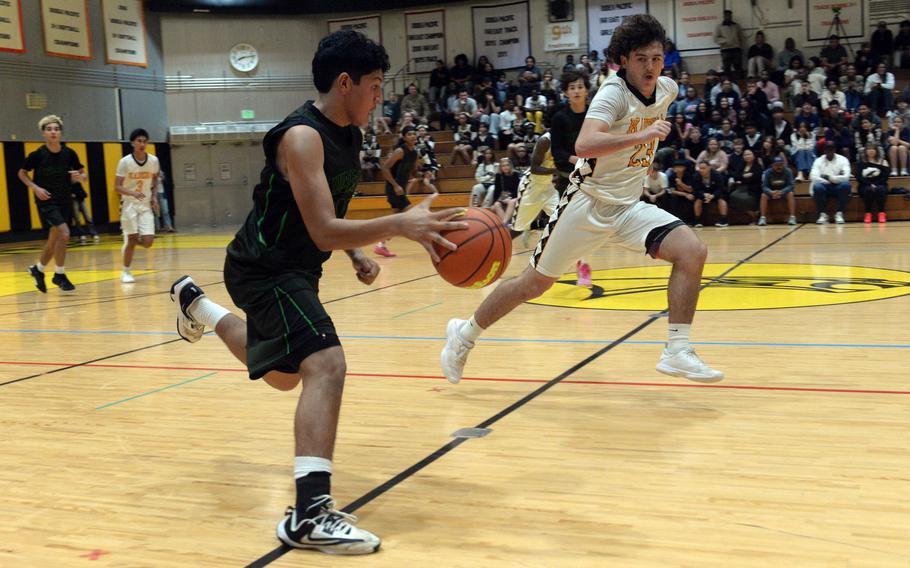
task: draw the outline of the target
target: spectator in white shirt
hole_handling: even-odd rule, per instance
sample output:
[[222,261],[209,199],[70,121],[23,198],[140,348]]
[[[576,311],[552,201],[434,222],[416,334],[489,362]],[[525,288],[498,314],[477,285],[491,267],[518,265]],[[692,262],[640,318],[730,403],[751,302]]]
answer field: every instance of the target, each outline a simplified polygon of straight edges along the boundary
[[499,173],[499,163],[495,160],[495,155],[492,149],[488,148],[483,152],[483,156],[480,160],[475,171],[475,179],[478,183],[472,187],[471,206],[480,207],[488,207],[492,204],[492,200],[496,174]]
[[[534,132],[540,135],[543,131],[543,113],[547,107],[547,100],[545,96],[541,95],[537,89],[532,89],[530,94],[524,101],[524,107],[527,119],[534,124]],[[588,57],[583,54],[582,58]]]
[[820,95],[820,102],[822,110],[827,110],[829,103],[833,100],[837,100],[837,101],[841,108],[846,108],[846,96],[839,88],[838,82],[830,78],[827,83],[827,89]]
[[893,74],[887,71],[887,66],[883,63],[879,63],[877,67],[877,72],[869,75],[866,80],[864,91],[869,107],[880,116],[884,116],[891,109],[893,97],[892,92],[895,86],[895,79]]
[[851,188],[849,180],[850,176],[850,162],[847,158],[836,153],[836,144],[832,141],[826,141],[824,147],[824,155],[816,159],[813,164],[810,175],[811,186],[810,193],[814,196],[818,215],[817,224],[827,224],[829,219],[826,212],[828,199],[834,197],[838,199],[838,206],[835,215],[835,222],[842,225],[845,221],[843,214],[847,207]]

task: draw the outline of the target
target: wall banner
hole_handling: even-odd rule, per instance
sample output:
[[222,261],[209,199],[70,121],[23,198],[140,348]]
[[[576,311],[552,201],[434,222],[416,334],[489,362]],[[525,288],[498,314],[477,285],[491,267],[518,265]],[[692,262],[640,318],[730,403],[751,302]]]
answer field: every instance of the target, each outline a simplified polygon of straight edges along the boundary
[[423,11],[405,12],[405,23],[409,69],[410,73],[430,73],[435,67],[435,63],[438,59],[446,62],[445,22],[445,9]]
[[625,18],[635,14],[642,14],[647,12],[647,2],[643,0],[627,2],[588,0],[587,8],[589,52],[596,50],[601,57],[604,49],[608,47],[615,29],[620,25]]
[[20,53],[25,53],[23,23],[21,9],[21,0],[0,0],[0,51]]
[[381,19],[379,15],[371,15],[360,17],[328,20],[328,27],[329,33],[344,29],[352,29],[362,33],[367,37],[377,43],[382,45],[381,23]]
[[102,0],[102,8],[106,48],[107,63],[130,65],[142,67],[147,67],[146,46],[146,33],[142,0]]
[[472,6],[472,14],[475,58],[485,54],[496,70],[523,67],[525,58],[531,54],[529,5],[527,1],[496,5]]
[[92,56],[87,0],[41,0],[42,25],[44,34],[45,51],[49,55],[77,59],[90,60]]

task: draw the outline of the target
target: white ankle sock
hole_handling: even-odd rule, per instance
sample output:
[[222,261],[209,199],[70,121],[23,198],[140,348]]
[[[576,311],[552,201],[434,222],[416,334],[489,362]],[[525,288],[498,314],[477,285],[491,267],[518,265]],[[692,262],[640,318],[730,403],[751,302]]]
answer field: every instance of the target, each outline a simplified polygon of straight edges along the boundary
[[485,329],[478,325],[473,315],[469,320],[465,322],[459,330],[459,333],[462,339],[472,344],[474,343]]
[[232,312],[214,302],[206,297],[199,298],[191,309],[191,314],[194,320],[212,329],[214,329],[219,321],[225,316]]
[[671,353],[676,353],[690,347],[689,340],[691,324],[678,324],[670,323],[668,326],[668,339],[667,350]]
[[55,269],[55,274],[64,274],[65,272],[65,267],[63,266],[56,266]]
[[294,478],[298,479],[307,475],[313,472],[323,472],[332,473],[332,461],[325,458],[310,456],[296,456],[294,460]]
[[38,271],[44,272],[46,265],[43,264],[39,261],[38,261],[35,266]]
[[126,272],[130,271],[130,266],[126,265],[123,265],[123,271]]

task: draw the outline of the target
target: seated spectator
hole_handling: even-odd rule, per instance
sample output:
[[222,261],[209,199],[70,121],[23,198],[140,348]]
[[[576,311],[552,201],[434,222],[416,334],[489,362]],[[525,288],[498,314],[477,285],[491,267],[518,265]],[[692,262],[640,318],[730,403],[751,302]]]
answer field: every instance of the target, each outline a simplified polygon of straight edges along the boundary
[[[858,73],[865,76],[874,71],[877,61],[873,57],[870,42],[862,42],[860,49],[855,53],[854,65]],[[844,73],[838,73],[838,75],[842,75]]]
[[800,77],[808,74],[804,67],[804,58],[801,56],[793,56],[790,61],[788,68],[783,73],[783,81],[781,84],[792,96],[793,92],[792,83],[800,78]]
[[841,74],[838,79],[841,90],[846,91],[848,84],[851,80],[855,82],[855,84],[861,87],[865,86],[865,80],[863,75],[857,73],[855,65],[851,64],[847,64],[846,73]]
[[764,137],[758,130],[757,125],[754,121],[747,121],[745,124],[745,135],[743,139],[744,140],[745,148],[751,149],[755,153],[757,158],[761,159],[761,154],[762,144]]
[[687,160],[694,165],[697,161],[697,157],[707,148],[707,143],[702,136],[702,132],[700,128],[694,127],[690,129],[688,139],[684,142],[683,149],[683,154]]
[[770,45],[765,42],[765,36],[762,30],[755,33],[755,43],[748,49],[747,56],[747,77],[758,77],[762,71],[770,70],[772,66],[773,55],[773,51]]
[[765,93],[754,79],[749,79],[747,82],[746,91],[743,97],[750,102],[750,106],[763,115],[767,115],[769,111],[769,101]]
[[811,85],[806,80],[799,83],[799,92],[791,98],[791,105],[795,112],[808,103],[810,107],[817,108],[820,104],[819,96],[811,89]]
[[684,71],[685,67],[680,53],[673,42],[667,38],[664,43],[664,70],[669,70],[672,77],[675,79]]
[[675,110],[670,114],[685,116],[685,121],[691,123],[695,118],[696,112],[699,104],[703,104],[703,100],[697,96],[695,87],[690,86],[686,89],[686,93],[684,98],[672,104],[670,108]]
[[886,62],[889,67],[894,64],[893,58],[895,49],[893,33],[888,29],[886,21],[878,22],[876,31],[871,35],[871,56],[873,61],[882,61],[882,58],[886,58]]
[[892,92],[895,86],[895,79],[893,74],[887,71],[887,66],[883,63],[879,63],[876,68],[876,72],[868,76],[865,83],[864,92],[869,108],[879,116],[884,116],[892,107],[892,103],[893,97]]
[[694,182],[694,176],[688,165],[688,160],[680,159],[674,162],[673,169],[667,174],[668,180],[668,186],[671,195],[675,197],[675,202],[673,206],[677,216],[688,223],[692,224],[694,217],[693,211],[694,207],[695,195],[693,186]]
[[481,113],[479,117],[479,122],[488,126],[489,130],[494,137],[498,135],[500,124],[500,115],[501,109],[497,103],[495,93],[492,88],[488,88],[482,93],[479,105],[479,109]]
[[559,81],[555,79],[552,69],[548,69],[544,72],[541,84],[540,94],[544,96],[548,101],[553,100],[558,100],[560,92]]
[[788,162],[788,158],[783,148],[779,146],[773,136],[765,136],[762,143],[761,149],[758,155],[763,165],[772,163],[774,158],[779,157],[787,164]]
[[536,89],[532,89],[529,95],[524,102],[524,108],[527,119],[534,124],[535,132],[539,134],[543,132],[543,114],[546,109],[547,103],[547,99]]
[[789,213],[788,225],[796,225],[796,205],[794,193],[794,181],[792,172],[787,167],[782,157],[777,157],[772,160],[772,166],[766,170],[762,177],[762,192],[760,200],[760,217],[758,222],[759,226],[767,225],[767,215],[769,200],[786,199]]
[[727,153],[720,148],[719,140],[713,138],[709,138],[706,145],[706,149],[700,153],[696,159],[697,163],[707,163],[713,172],[720,174],[725,184],[728,170],[728,158]]
[[906,176],[910,175],[908,168],[908,154],[910,154],[910,127],[904,125],[907,124],[901,116],[896,116],[889,121],[889,130],[883,137],[885,150],[889,158],[892,176]]
[[902,97],[899,97],[895,103],[895,108],[888,113],[887,117],[889,122],[899,117],[902,119],[905,126],[910,126],[910,108],[908,108],[908,101]]
[[838,118],[841,122],[848,122],[851,116],[843,110],[836,99],[829,101],[828,107],[819,115],[820,123],[820,127],[818,130],[829,128]]
[[710,113],[708,110],[708,105],[706,102],[702,102],[697,106],[695,115],[692,121],[693,125],[697,124],[699,125],[703,124],[710,119]]
[[[520,126],[516,126],[513,141],[507,148],[513,167],[518,168],[520,162],[524,161],[518,157],[518,150],[524,150],[527,155],[529,148],[532,150],[538,136],[536,133],[534,123],[527,122]],[[528,168],[531,165],[527,164]]]
[[794,115],[794,123],[806,122],[811,130],[815,131],[819,127],[820,123],[819,117],[815,106],[808,102],[804,102],[799,110]]
[[576,70],[588,74],[590,77],[594,72],[594,67],[590,60],[589,56],[586,54],[582,54],[579,61],[576,65]]
[[800,50],[796,49],[795,40],[791,37],[787,37],[784,44],[784,49],[779,52],[776,58],[776,68],[771,79],[780,86],[784,81],[784,72],[791,67],[791,63],[794,57],[798,58],[801,63],[805,58]]
[[826,141],[824,147],[824,155],[815,160],[810,175],[811,187],[810,192],[815,199],[818,216],[816,224],[827,224],[829,219],[826,211],[828,198],[837,198],[838,203],[835,215],[835,222],[842,225],[845,221],[843,214],[847,207],[851,188],[849,180],[850,176],[850,160],[836,153],[836,146],[834,142]]
[[838,65],[848,62],[848,57],[844,46],[840,44],[838,35],[832,34],[829,38],[829,43],[821,50],[819,58],[821,66],[825,74],[834,71]]
[[511,144],[513,137],[513,130],[516,117],[514,110],[514,102],[510,99],[504,103],[504,108],[500,113],[498,138],[499,142],[499,149],[505,149],[510,142]]
[[767,71],[763,71],[760,75],[759,79],[756,83],[759,88],[764,92],[770,108],[781,101],[779,87],[777,83],[771,80],[769,73]]
[[376,118],[374,122],[374,131],[378,134],[392,134],[393,130],[397,123],[400,117],[400,108],[398,102],[397,93],[391,92],[383,103],[382,108],[382,115]]
[[[512,160],[512,166],[516,173],[521,176],[531,168],[531,154],[533,150],[533,146],[529,146],[525,144],[516,148],[514,152],[514,157]],[[535,142],[538,137],[535,134]]]
[[827,88],[820,97],[821,110],[826,110],[829,104],[832,100],[836,100],[841,108],[846,108],[846,96],[839,88],[839,83],[833,79],[829,79],[827,83]]
[[437,193],[436,188],[430,185],[435,181],[436,173],[441,169],[435,154],[435,140],[429,135],[427,125],[419,125],[417,128],[417,139],[416,148],[418,152],[418,156],[422,164],[420,168],[424,175],[424,184],[430,186],[433,193]]
[[511,81],[508,80],[505,72],[501,71],[497,73],[497,79],[494,85],[494,90],[495,88],[497,102],[501,107],[505,102],[510,97],[514,98],[514,95],[517,94],[517,88],[513,86]]
[[690,85],[690,76],[688,72],[682,71],[679,76],[677,80],[678,92],[676,99],[677,101],[681,100],[686,97],[687,90]]
[[472,79],[475,73],[473,68],[469,65],[467,56],[464,53],[456,55],[454,61],[455,65],[448,71],[457,91],[464,90],[465,93],[470,93],[473,89]]
[[486,148],[495,149],[496,145],[496,140],[490,131],[486,123],[482,122],[478,127],[478,131],[472,142],[472,146],[474,151],[474,155],[482,155]]
[[845,105],[844,110],[847,112],[852,113],[856,112],[862,103],[862,94],[859,85],[851,80],[847,82],[847,87],[843,90],[845,97]]
[[729,224],[727,218],[728,209],[726,189],[727,185],[723,176],[719,173],[714,171],[707,162],[702,161],[697,163],[697,172],[693,179],[693,187],[695,198],[693,202],[695,221],[695,227],[702,227],[701,218],[704,206],[716,201],[718,207],[719,217],[714,226],[726,228]]
[[737,124],[738,121],[736,109],[730,106],[728,99],[722,98],[719,105],[716,109],[720,115],[721,121],[728,120],[733,124]]
[[[810,83],[811,89],[816,95],[820,95],[824,90],[828,75],[827,69],[819,63],[819,59],[815,57],[810,57],[806,64],[808,72],[807,77],[807,81]],[[832,76],[838,76],[835,72]]]
[[499,162],[499,172],[495,174],[494,181],[494,188],[491,209],[497,214],[504,224],[509,224],[517,202],[518,189],[520,177],[513,167],[511,161],[507,158],[502,158]]
[[604,59],[600,61],[598,73],[592,78],[592,84],[593,92],[596,93],[604,82],[612,75],[616,74],[616,70],[612,68],[611,64],[609,59]]
[[498,75],[492,64],[486,56],[479,56],[477,64],[475,68],[475,81],[479,83],[488,82],[491,84],[496,81]]
[[562,72],[573,71],[577,70],[573,54],[567,54],[565,58],[565,63],[562,69]]
[[717,71],[713,69],[709,69],[706,73],[704,81],[704,98],[709,100],[713,99],[716,92],[712,95],[712,92],[714,88],[720,85],[720,80]]
[[445,110],[438,107],[439,103],[446,100],[447,96],[447,88],[451,79],[449,71],[445,64],[442,60],[437,60],[435,64],[435,68],[431,71],[428,94],[429,102],[437,110]]
[[701,126],[702,134],[702,138],[706,140],[706,144],[708,138],[713,138],[715,134],[721,131],[722,125],[721,111],[717,109],[711,110],[710,120]]
[[430,114],[430,106],[425,97],[418,91],[418,87],[414,82],[407,86],[407,94],[401,99],[400,103],[401,113],[408,112],[412,115],[415,124],[427,124]]
[[800,122],[798,126],[797,132],[791,134],[790,150],[797,173],[796,181],[805,181],[808,177],[811,169],[816,157],[815,149],[816,145],[816,137],[814,133],[805,122]]
[[731,107],[735,108],[739,106],[739,101],[741,96],[738,90],[734,90],[732,82],[728,79],[724,79],[721,84],[721,87],[718,93],[711,99],[713,102],[713,106],[719,106],[719,101],[723,98],[727,99]]
[[658,169],[653,162],[644,179],[641,201],[655,205],[669,212],[673,213],[673,199],[670,193],[668,179],[666,174]]
[[493,192],[495,181],[495,177],[499,170],[499,163],[495,160],[495,155],[492,149],[486,149],[483,154],[477,165],[475,172],[475,179],[478,183],[473,186],[470,205],[476,207],[488,207],[492,205],[493,199]]
[[860,104],[856,113],[851,121],[850,126],[853,129],[859,128],[863,119],[868,120],[876,127],[881,128],[882,124],[881,119],[873,112],[871,110],[869,106],[864,104]]
[[473,140],[476,135],[468,121],[468,116],[463,113],[458,116],[458,123],[454,135],[454,146],[450,162],[451,165],[456,165],[459,157],[463,164],[470,164],[473,160]]
[[405,112],[401,114],[401,119],[397,125],[397,129],[400,136],[403,134],[405,128],[416,128],[413,116],[410,112]]
[[[532,90],[536,90],[539,92],[542,73],[539,67],[537,67],[535,57],[528,55],[525,60],[525,67],[521,68],[518,75],[519,91],[523,101],[524,98],[530,95]],[[521,101],[515,101],[520,105]]]
[[[853,133],[843,122],[836,120],[831,128],[827,129],[824,134],[824,138],[827,143],[829,141],[834,143],[838,153],[850,160],[852,159],[854,140]],[[823,151],[823,145],[821,150]]]
[[[743,156],[746,149],[743,138],[735,138],[733,142],[733,151],[728,156],[728,171],[732,172],[737,170],[742,167],[744,160]],[[758,160],[757,156],[753,151],[753,156]]]
[[772,121],[766,134],[773,136],[775,140],[784,140],[788,150],[790,145],[792,136],[794,132],[793,127],[789,121],[785,119],[783,109],[775,108],[772,113]]
[[688,137],[688,132],[692,127],[691,123],[687,122],[683,114],[677,114],[673,117],[672,126],[669,135],[663,140],[659,141],[658,147],[666,147],[671,146],[679,150],[683,147],[685,141]]
[[742,160],[731,173],[728,185],[730,191],[729,200],[731,207],[746,212],[750,218],[750,224],[755,222],[759,217],[759,202],[762,191],[762,176],[763,172],[760,164],[751,150],[743,150],[742,155]]
[[885,210],[886,199],[888,194],[888,187],[889,167],[878,146],[870,144],[864,148],[857,166],[857,173],[858,191],[864,202],[864,223],[871,223],[874,211],[878,210],[877,219],[878,223],[883,223],[887,221]]
[[862,118],[860,125],[854,132],[854,142],[855,156],[861,157],[863,150],[867,144],[872,144],[879,147],[882,137],[882,132],[880,128],[876,126],[867,118]]
[[376,181],[376,173],[380,171],[381,167],[380,165],[381,149],[373,130],[368,128],[364,135],[360,154],[362,177],[363,181]]
[[734,141],[738,138],[740,138],[740,134],[734,130],[730,121],[724,118],[721,123],[721,130],[714,134],[713,138],[719,143],[721,150],[728,154],[728,155],[733,152]]

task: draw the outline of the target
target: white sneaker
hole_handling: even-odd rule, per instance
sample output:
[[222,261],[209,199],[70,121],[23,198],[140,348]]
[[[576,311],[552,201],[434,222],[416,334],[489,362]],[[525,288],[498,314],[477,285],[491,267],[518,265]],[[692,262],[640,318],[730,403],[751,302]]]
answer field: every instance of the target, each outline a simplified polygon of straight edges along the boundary
[[908,169],[902,169],[900,173],[900,176],[910,176],[910,172],[908,172]]
[[705,364],[698,356],[693,349],[689,348],[673,354],[664,349],[660,360],[656,367],[656,371],[673,376],[680,376],[693,381],[710,383],[721,381],[725,375],[720,371],[712,369]]
[[121,274],[120,279],[122,283],[134,283],[135,279],[129,270],[124,269]]
[[442,370],[445,376],[450,383],[457,384],[462,379],[463,371],[469,351],[474,347],[474,343],[463,340],[458,333],[459,329],[467,320],[456,319],[452,319],[447,323],[446,333],[447,339],[446,344],[441,353],[440,358]]
[[839,211],[835,213],[835,223],[838,224],[844,224],[845,222],[844,217],[842,212]]
[[797,220],[795,216],[790,216],[788,219],[788,225],[795,225],[797,224]]
[[286,517],[278,523],[276,533],[279,540],[289,546],[301,549],[312,549],[331,554],[356,555],[373,553],[379,549],[381,542],[377,536],[367,531],[353,526],[357,521],[357,517],[335,509],[335,502],[330,495],[324,495],[317,498],[311,507],[319,507],[319,513],[311,519],[298,519],[295,507],[289,507],[286,513]]
[[818,218],[816,222],[816,224],[822,225],[828,223],[828,215],[825,213],[821,213]]
[[172,284],[170,291],[170,297],[177,307],[177,314],[176,319],[178,335],[183,339],[192,343],[200,340],[204,332],[204,325],[194,320],[189,312],[193,304],[200,298],[205,296],[204,292],[196,285],[190,276],[183,276]]
[[761,216],[758,221],[757,224],[759,226],[765,226],[767,225],[767,221],[765,216]]

